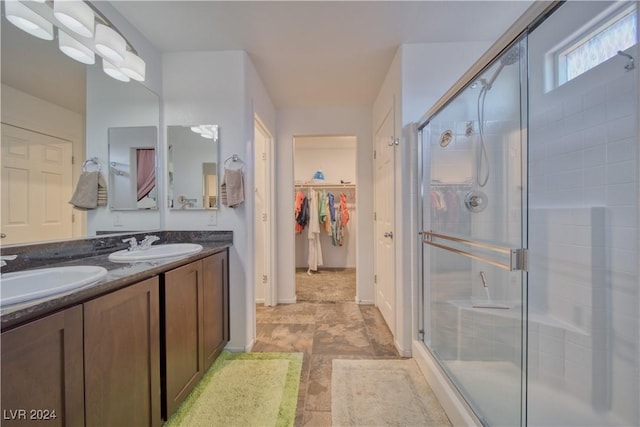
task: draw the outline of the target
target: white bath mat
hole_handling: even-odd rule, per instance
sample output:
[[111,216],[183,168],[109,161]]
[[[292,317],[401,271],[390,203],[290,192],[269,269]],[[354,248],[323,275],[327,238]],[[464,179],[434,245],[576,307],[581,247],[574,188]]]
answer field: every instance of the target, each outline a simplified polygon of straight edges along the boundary
[[413,359],[403,360],[342,360],[334,359],[333,363],[332,376],[332,426],[451,426],[450,422]]

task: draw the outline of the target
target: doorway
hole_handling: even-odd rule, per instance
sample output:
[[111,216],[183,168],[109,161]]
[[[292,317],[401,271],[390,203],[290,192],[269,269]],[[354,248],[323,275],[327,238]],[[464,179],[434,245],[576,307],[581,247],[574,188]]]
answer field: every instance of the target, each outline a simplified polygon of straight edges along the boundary
[[274,210],[272,193],[273,151],[272,137],[257,115],[254,119],[254,146],[255,184],[254,195],[255,215],[254,219],[255,239],[254,251],[255,267],[255,284],[256,302],[269,306],[277,306],[277,291],[273,274],[275,270],[274,259],[269,255],[275,253],[273,234],[273,226]]
[[295,231],[296,301],[356,301],[356,153],[357,137],[347,135],[329,135],[327,136],[294,136],[294,168],[295,216],[294,223]]

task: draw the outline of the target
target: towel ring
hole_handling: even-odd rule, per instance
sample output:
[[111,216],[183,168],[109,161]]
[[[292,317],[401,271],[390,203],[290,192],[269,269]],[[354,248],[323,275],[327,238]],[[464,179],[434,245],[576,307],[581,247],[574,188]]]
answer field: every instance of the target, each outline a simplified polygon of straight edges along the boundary
[[82,167],[83,172],[87,172],[88,171],[87,166],[90,164],[97,166],[99,173],[101,170],[101,165],[97,157],[93,157],[89,159],[88,159],[83,162]]
[[233,154],[225,160],[224,164],[225,168],[229,165],[230,161],[232,163],[239,163],[241,169],[244,165],[244,162],[241,160],[237,154]]

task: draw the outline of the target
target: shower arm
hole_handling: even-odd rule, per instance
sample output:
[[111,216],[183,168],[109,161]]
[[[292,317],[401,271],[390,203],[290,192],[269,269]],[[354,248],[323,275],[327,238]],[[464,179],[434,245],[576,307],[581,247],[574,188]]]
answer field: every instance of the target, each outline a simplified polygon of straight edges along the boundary
[[498,68],[496,71],[488,82],[484,79],[480,79],[483,86],[487,91],[491,89],[493,84],[504,67],[505,66],[501,61]]

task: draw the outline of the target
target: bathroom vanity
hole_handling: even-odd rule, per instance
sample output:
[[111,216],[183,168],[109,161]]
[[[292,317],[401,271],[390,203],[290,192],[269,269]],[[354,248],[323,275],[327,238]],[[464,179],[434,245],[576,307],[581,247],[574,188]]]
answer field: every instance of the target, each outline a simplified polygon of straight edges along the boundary
[[[108,262],[106,254],[73,260],[72,264],[102,264],[110,273],[103,282],[67,295],[31,305],[27,304],[16,310],[3,310],[1,343],[2,383],[2,425],[92,426],[113,425],[160,426],[176,409],[193,388],[229,340],[229,290],[228,259],[230,241],[202,242],[203,250],[199,253],[164,261],[120,264]],[[25,260],[29,257],[26,253],[19,256]]]

